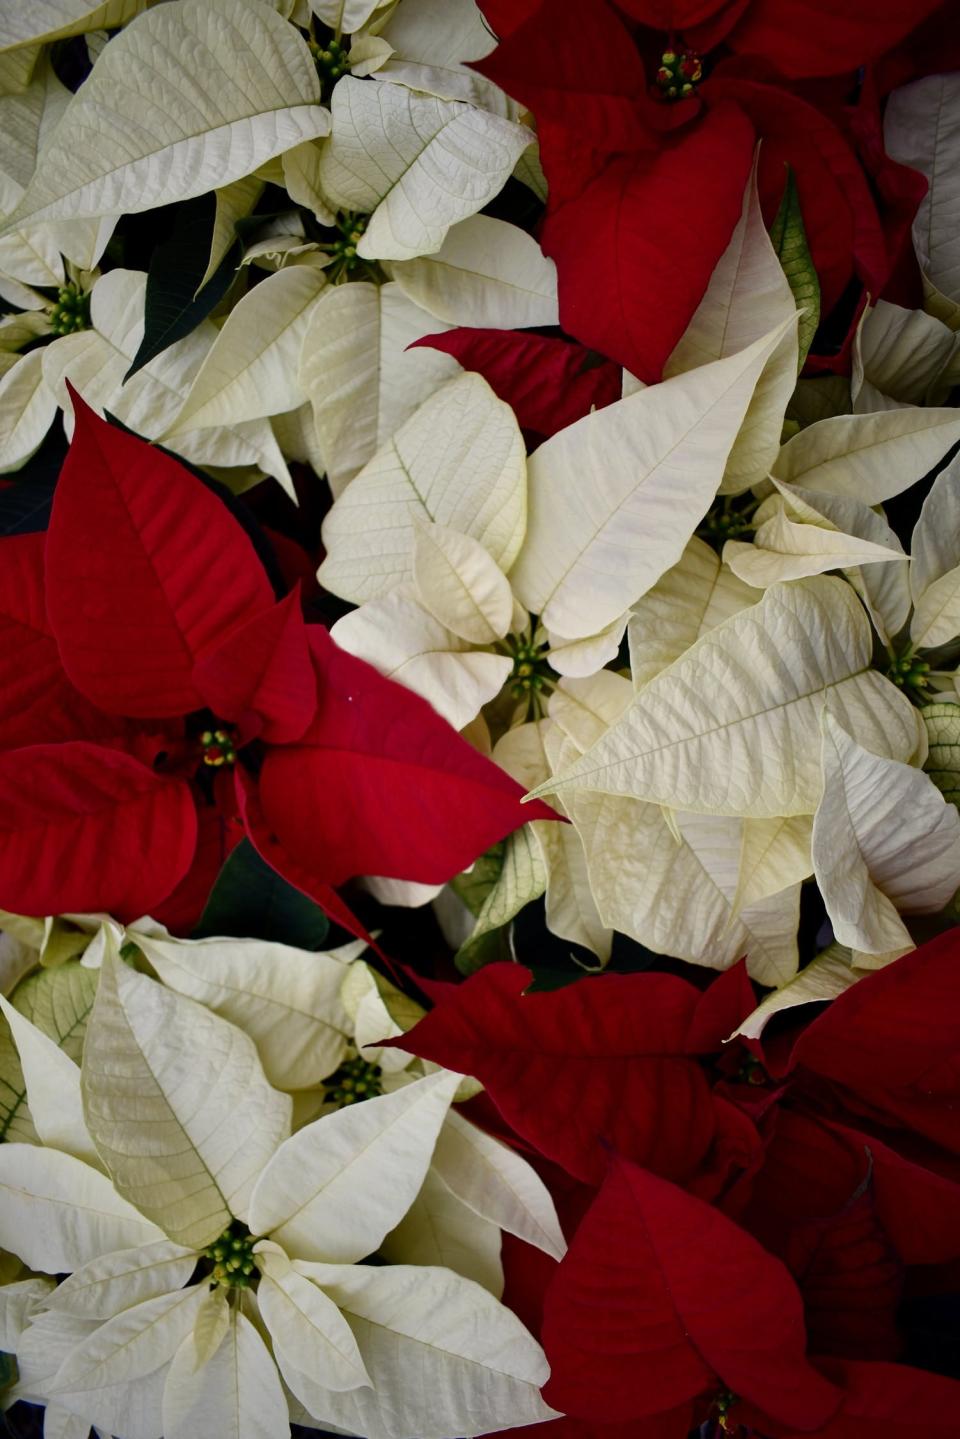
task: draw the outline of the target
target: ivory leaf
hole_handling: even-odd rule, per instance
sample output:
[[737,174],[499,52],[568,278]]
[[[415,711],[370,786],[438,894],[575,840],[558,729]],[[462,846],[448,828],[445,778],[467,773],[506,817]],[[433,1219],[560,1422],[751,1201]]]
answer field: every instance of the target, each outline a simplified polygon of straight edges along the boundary
[[648,800],[674,809],[753,818],[769,818],[814,813],[822,792],[819,715],[828,693],[836,713],[878,753],[905,761],[916,751],[919,734],[915,712],[903,693],[871,667],[872,642],[868,621],[851,588],[839,579],[821,576],[769,588],[760,604],[736,614],[706,635],[638,692],[619,720],[579,761],[532,793],[566,796],[569,789],[590,790]]
[[86,1036],[82,1077],[86,1122],[120,1194],[131,1199],[144,1214],[160,1223],[170,1238],[198,1248],[214,1241],[234,1217],[246,1218],[252,1189],[264,1165],[290,1130],[291,1100],[268,1085],[252,1040],[235,1026],[195,1002],[131,970],[113,955],[104,960],[97,998]]
[[423,1182],[439,1129],[459,1082],[459,1076],[442,1071],[396,1091],[328,1114],[294,1134],[279,1147],[260,1175],[251,1200],[249,1225],[253,1233],[269,1234],[290,1253],[302,1258],[354,1262],[373,1252],[411,1204]]
[[960,300],[960,182],[957,165],[960,154],[960,76],[951,73],[930,75],[894,90],[887,103],[884,120],[884,139],[886,151],[895,160],[921,172],[928,179],[928,189],[918,209],[913,225],[914,244],[925,278],[947,300]]
[[383,596],[411,575],[418,520],[434,521],[478,540],[504,572],[508,570],[522,542],[526,515],[526,485],[523,442],[514,414],[478,374],[464,372],[425,401],[340,495],[325,518],[322,533],[327,556],[317,573],[322,586],[356,603]]
[[460,373],[460,367],[453,357],[428,348],[407,349],[418,338],[450,328],[407,299],[395,282],[381,286],[363,281],[329,288],[320,298],[307,329],[301,356],[299,383],[311,401],[318,444],[325,458],[327,474],[335,497],[442,383]]
[[190,942],[137,935],[135,940],[165,985],[204,1005],[244,1031],[255,1042],[268,1082],[280,1090],[310,1089],[334,1072],[347,1054],[350,1021],[339,999],[345,966],[332,954],[306,951],[267,941],[211,938]]
[[871,507],[899,494],[922,478],[960,438],[960,417],[956,410],[911,408],[867,414],[842,415],[820,421],[802,430],[782,447],[772,470],[773,477],[816,491],[853,498]]
[[723,469],[765,363],[784,334],[781,328],[739,353],[639,391],[564,428],[538,448],[529,462],[530,511],[526,538],[510,577],[516,595],[548,628],[572,639],[592,635],[621,615],[680,559],[691,533],[707,511],[723,474]]
[[437,253],[390,265],[390,274],[405,294],[419,306],[452,325],[478,328],[515,329],[558,324],[556,266],[542,254],[539,244],[521,228],[491,217],[477,214],[452,228]]
[[364,80],[346,75],[336,86],[332,97],[333,133],[321,159],[320,176],[324,192],[342,209],[372,213],[357,250],[364,259],[408,260],[439,250],[450,226],[475,214],[500,191],[516,162],[533,139],[531,130],[468,104],[443,100],[374,78]]
[[[755,168],[745,191],[742,214],[725,251],[714,270],[704,297],[664,369],[665,378],[735,355],[791,319],[796,311],[794,297],[761,215]],[[768,358],[727,461],[721,493],[738,493],[765,478],[778,453],[784,414],[796,383],[798,364],[797,326],[791,323]]]
[[830,711],[822,716],[823,740],[824,794],[813,822],[812,853],[815,874],[838,942],[868,954],[884,954],[913,944],[897,912],[932,913],[941,910],[960,886],[960,816],[922,771],[872,753],[856,742]]
[[176,5],[156,5],[107,45],[44,145],[36,172],[8,225],[18,229],[28,219],[121,215],[188,199],[247,176],[276,154],[329,132],[330,116],[320,105],[320,83],[307,46],[297,31],[269,6],[238,0],[182,0]]

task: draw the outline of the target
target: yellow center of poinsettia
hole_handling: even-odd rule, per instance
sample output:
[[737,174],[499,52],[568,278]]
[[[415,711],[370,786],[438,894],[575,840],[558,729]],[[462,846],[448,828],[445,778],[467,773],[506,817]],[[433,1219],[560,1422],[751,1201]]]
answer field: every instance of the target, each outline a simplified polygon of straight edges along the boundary
[[695,52],[667,50],[662,54],[660,66],[656,74],[656,84],[662,98],[671,101],[681,100],[690,96],[703,76],[702,60]]
[[380,1067],[365,1060],[359,1055],[343,1062],[338,1070],[326,1080],[325,1085],[327,1101],[340,1107],[356,1103],[382,1094],[382,1073]]
[[236,752],[229,729],[218,728],[203,731],[200,737],[203,755],[203,763],[210,767],[217,768],[227,765],[233,765],[236,760]]
[[209,1276],[210,1281],[218,1286],[230,1288],[249,1288],[254,1285],[258,1276],[253,1255],[253,1246],[257,1242],[243,1223],[235,1219],[215,1241],[202,1251],[203,1258],[212,1262],[213,1266]]

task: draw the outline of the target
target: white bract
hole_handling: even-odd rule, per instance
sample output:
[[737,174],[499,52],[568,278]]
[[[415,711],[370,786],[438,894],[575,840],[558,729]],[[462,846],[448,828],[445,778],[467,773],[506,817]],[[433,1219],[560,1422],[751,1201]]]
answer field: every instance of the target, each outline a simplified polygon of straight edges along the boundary
[[[186,1438],[204,1430],[279,1439],[290,1423],[286,1387],[318,1424],[380,1439],[482,1434],[551,1417],[537,1392],[547,1373],[541,1350],[515,1317],[484,1288],[446,1268],[394,1265],[370,1268],[358,1262],[377,1251],[418,1200],[459,1076],[442,1071],[317,1119],[290,1135],[291,1099],[269,1084],[251,1038],[212,1011],[122,964],[110,940],[79,1072],[57,1075],[67,1093],[84,1097],[71,1119],[101,1169],[58,1147],[11,1143],[0,1147],[0,1243],[41,1273],[70,1276],[54,1288],[36,1281],[10,1319],[20,1374],[16,1394],[50,1405],[52,1424],[64,1413],[124,1439]],[[483,1159],[488,1143],[461,1120],[456,1135]],[[28,1080],[30,1105],[45,1116],[51,1105],[43,1084]],[[37,1043],[23,1018],[15,1031],[25,1057]],[[455,1144],[444,1162],[455,1183],[465,1169]],[[201,983],[188,958],[178,971],[194,989]],[[165,940],[155,957],[173,965]]]

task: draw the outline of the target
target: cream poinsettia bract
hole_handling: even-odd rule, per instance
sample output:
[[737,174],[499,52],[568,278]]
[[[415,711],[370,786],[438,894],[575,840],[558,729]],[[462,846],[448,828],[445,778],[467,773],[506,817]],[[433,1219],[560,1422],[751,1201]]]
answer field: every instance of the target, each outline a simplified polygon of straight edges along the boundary
[[279,1439],[292,1419],[376,1439],[449,1439],[538,1422],[553,1415],[537,1392],[548,1373],[541,1349],[516,1318],[484,1288],[444,1267],[363,1261],[375,1255],[419,1195],[460,1076],[442,1070],[378,1097],[326,1114],[291,1135],[291,1098],[269,1084],[252,1039],[228,1020],[127,966],[108,931],[98,994],[86,1035],[82,1072],[59,1066],[57,1092],[36,1082],[52,1044],[23,1017],[15,1023],[33,1117],[41,1134],[57,1101],[67,1112],[58,1143],[0,1145],[0,1244],[41,1275],[68,1275],[60,1284],[33,1278],[4,1290],[3,1319],[17,1335],[18,1396],[45,1403],[65,1424],[69,1416],[124,1439],[184,1439],[206,1431]]

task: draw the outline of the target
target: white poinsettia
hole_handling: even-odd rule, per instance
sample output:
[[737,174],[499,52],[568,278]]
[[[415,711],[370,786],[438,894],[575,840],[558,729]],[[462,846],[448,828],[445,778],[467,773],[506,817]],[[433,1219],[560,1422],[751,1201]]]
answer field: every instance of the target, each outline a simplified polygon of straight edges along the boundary
[[[232,1021],[254,1040],[270,1083],[292,1093],[294,1128],[348,1105],[405,1088],[437,1068],[382,1042],[400,1036],[423,1016],[423,1008],[379,975],[359,957],[366,946],[358,941],[324,954],[256,940],[212,939],[191,941],[127,931],[165,983]],[[442,1264],[500,1294],[503,1287],[499,1234],[503,1228],[559,1259],[566,1248],[549,1193],[527,1162],[450,1110],[444,1119],[437,1147],[419,1194],[380,1248],[391,1261]],[[458,1099],[477,1091],[473,1081],[461,1081]]]
[[[109,941],[80,1073],[58,1076],[83,1102],[72,1109],[74,1132],[85,1130],[101,1169],[60,1148],[23,1143],[0,1146],[0,1243],[42,1274],[69,1276],[54,1288],[31,1296],[16,1345],[19,1395],[44,1402],[124,1439],[178,1439],[227,1429],[272,1439],[288,1431],[291,1394],[316,1424],[378,1439],[480,1434],[551,1417],[537,1390],[547,1373],[541,1350],[515,1317],[481,1287],[443,1268],[364,1265],[417,1197],[459,1077],[441,1071],[363,1104],[344,1108],[290,1134],[291,1100],[268,1083],[252,1040],[232,1023],[122,964]],[[46,1113],[54,1099],[42,1086],[30,1087],[31,1107]]]

